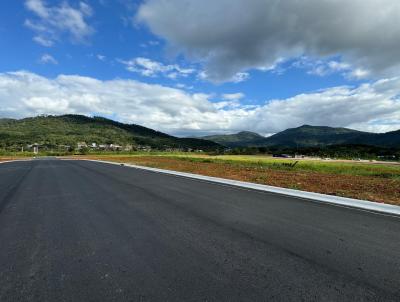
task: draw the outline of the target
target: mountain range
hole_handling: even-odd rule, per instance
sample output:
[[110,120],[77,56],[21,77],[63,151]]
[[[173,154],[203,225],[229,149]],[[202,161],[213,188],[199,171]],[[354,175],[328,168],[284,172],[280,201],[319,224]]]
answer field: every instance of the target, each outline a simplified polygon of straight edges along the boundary
[[400,148],[400,130],[384,133],[376,133],[364,132],[346,128],[337,128],[322,126],[316,126],[305,125],[295,128],[291,128],[275,134],[269,137],[265,137],[253,132],[245,131],[236,134],[205,136],[201,138],[210,140],[227,147],[283,147],[287,148],[306,147],[321,147],[333,145],[365,145],[389,148]]
[[42,116],[20,119],[0,119],[0,149],[19,149],[23,146],[37,143],[50,149],[60,146],[77,146],[78,142],[102,144],[111,144],[141,146],[149,146],[154,149],[164,150],[173,148],[186,149],[200,149],[206,151],[211,151],[225,147],[272,147],[295,148],[322,147],[338,145],[363,145],[387,148],[400,148],[400,130],[384,133],[372,133],[359,131],[351,129],[304,125],[300,127],[288,129],[268,137],[249,131],[243,131],[235,134],[206,136],[199,138],[180,138],[135,124],[125,124],[101,117],[89,117],[81,115],[62,115],[60,116]]

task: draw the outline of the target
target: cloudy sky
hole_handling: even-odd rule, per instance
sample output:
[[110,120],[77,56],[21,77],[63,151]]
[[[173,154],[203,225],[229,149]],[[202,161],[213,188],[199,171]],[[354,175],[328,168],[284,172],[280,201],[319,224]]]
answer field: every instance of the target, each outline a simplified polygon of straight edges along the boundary
[[231,133],[243,130],[255,131],[265,135],[305,124],[347,127],[367,131],[382,132],[400,129],[400,0],[201,0],[85,0],[20,0],[0,2],[0,117],[18,118],[43,114],[57,114],[72,113],[104,116],[124,122],[135,123],[180,136],[219,133]]

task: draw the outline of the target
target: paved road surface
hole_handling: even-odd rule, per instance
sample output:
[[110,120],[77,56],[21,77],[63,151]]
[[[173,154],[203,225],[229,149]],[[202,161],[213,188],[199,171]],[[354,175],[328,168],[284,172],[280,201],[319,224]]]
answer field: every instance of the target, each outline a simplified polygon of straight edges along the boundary
[[194,180],[112,165],[81,161],[35,160],[36,161],[0,164],[0,301],[265,301],[400,301],[400,219],[366,212]]

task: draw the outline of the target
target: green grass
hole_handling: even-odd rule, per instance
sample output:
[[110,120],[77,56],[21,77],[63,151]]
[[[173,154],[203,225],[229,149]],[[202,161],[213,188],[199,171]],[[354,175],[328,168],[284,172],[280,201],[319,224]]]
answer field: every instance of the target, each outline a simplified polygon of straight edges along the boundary
[[[102,152],[96,153],[100,156],[109,156],[110,158],[146,156],[165,157],[192,162],[205,163],[213,163],[228,164],[246,168],[272,169],[277,170],[305,172],[325,173],[343,175],[364,176],[377,177],[391,179],[400,179],[400,165],[389,164],[378,164],[355,162],[332,162],[313,160],[299,160],[295,167],[290,167],[286,165],[296,162],[292,159],[280,159],[263,156],[241,155],[228,155],[212,156],[205,154],[198,153],[172,152],[156,152],[124,152],[118,153],[112,152],[108,153]],[[7,155],[21,156],[22,154],[15,153]],[[32,153],[25,153],[24,156],[32,156]],[[87,155],[97,155],[94,152]],[[42,154],[46,156],[51,154]]]
[[171,154],[165,153],[160,155],[194,162],[217,163],[226,163],[246,167],[257,167],[265,169],[285,170],[337,174],[341,174],[359,176],[368,176],[392,179],[400,179],[400,165],[386,164],[375,164],[352,162],[332,162],[305,160],[299,160],[295,167],[291,167],[287,164],[293,164],[295,161],[291,159],[280,159],[258,156],[239,156],[229,155],[215,156],[184,154]]

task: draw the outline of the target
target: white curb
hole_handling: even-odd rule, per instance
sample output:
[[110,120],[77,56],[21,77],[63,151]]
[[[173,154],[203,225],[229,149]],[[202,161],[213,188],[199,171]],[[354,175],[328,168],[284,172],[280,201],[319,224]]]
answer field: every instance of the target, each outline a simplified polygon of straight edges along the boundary
[[9,163],[16,162],[20,162],[31,161],[31,159],[18,159],[14,160],[10,160],[4,161],[0,161],[0,164]]
[[369,211],[393,215],[400,216],[400,206],[379,203],[363,200],[354,199],[323,194],[303,191],[283,188],[265,185],[246,182],[227,179],[207,176],[196,174],[175,171],[153,168],[130,164],[96,160],[78,159],[80,160],[104,163],[135,168],[155,172],[190,178],[200,180],[239,187],[261,191],[283,195],[297,198],[310,200],[316,202],[321,202],[339,206],[349,207]]

